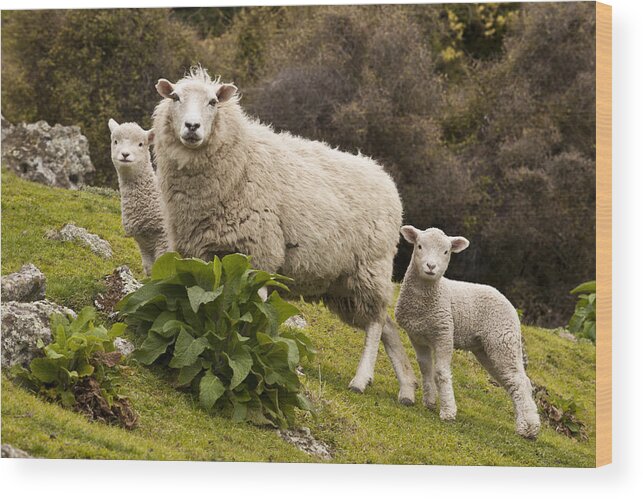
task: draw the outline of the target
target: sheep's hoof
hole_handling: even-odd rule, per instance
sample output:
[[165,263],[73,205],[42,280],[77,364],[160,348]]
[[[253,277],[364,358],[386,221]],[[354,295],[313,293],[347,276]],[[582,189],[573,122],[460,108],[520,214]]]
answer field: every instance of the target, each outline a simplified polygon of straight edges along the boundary
[[398,397],[398,399],[399,403],[405,406],[410,406],[414,405],[415,401],[411,398],[407,397]]
[[423,404],[426,408],[430,410],[435,411],[437,410],[437,400],[435,400],[423,399]]
[[354,378],[349,384],[349,390],[356,393],[363,394],[367,386],[371,383],[370,379],[365,382],[358,381]]
[[362,394],[364,393],[364,388],[351,384],[349,384],[349,390],[355,393]]
[[398,402],[405,406],[410,406],[414,405],[415,401],[415,390],[410,387],[404,387],[399,390],[398,396]]
[[528,421],[524,420],[517,423],[516,430],[517,434],[526,439],[532,440],[536,439],[539,433],[540,427],[540,421],[526,422]]
[[456,420],[456,411],[440,411],[440,419],[443,421],[448,422],[452,422]]

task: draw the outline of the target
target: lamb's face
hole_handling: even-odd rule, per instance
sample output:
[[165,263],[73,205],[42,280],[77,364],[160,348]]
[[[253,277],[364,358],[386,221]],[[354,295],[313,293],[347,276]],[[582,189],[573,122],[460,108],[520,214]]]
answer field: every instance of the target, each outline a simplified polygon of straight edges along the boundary
[[153,130],[145,131],[137,123],[124,123],[119,125],[113,119],[109,119],[109,126],[111,133],[111,154],[113,163],[117,170],[122,173],[130,172],[145,165],[150,161],[149,146],[153,140]]
[[429,281],[436,281],[442,277],[446,271],[448,267],[452,253],[457,253],[465,249],[469,244],[468,240],[462,237],[449,237],[442,230],[435,228],[431,228],[421,231],[412,226],[405,226],[400,230],[406,240],[414,245],[414,249],[410,265],[414,266],[417,274],[423,279]]
[[161,79],[156,86],[157,90],[161,96],[172,100],[170,107],[170,118],[173,129],[177,137],[186,148],[197,149],[203,145],[213,132],[215,120],[220,104],[230,99],[237,90],[235,86],[189,79],[184,79],[173,85],[167,80]]

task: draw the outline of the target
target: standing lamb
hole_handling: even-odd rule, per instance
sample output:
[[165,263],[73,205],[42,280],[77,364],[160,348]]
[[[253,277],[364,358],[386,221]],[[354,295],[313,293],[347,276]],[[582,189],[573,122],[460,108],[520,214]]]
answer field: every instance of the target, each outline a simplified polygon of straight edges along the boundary
[[452,386],[451,363],[454,348],[471,351],[487,371],[507,390],[513,401],[515,411],[517,434],[527,438],[535,438],[539,432],[540,420],[532,395],[532,387],[523,365],[521,329],[517,313],[509,301],[495,288],[484,285],[451,280],[444,277],[452,253],[458,253],[469,247],[469,241],[462,237],[449,237],[436,227],[421,231],[412,226],[405,226],[400,230],[405,239],[415,247],[403,282],[395,312],[399,323],[407,332],[416,351],[423,380],[423,403],[430,409],[435,409],[438,396],[440,400],[440,419],[455,420],[457,410]]
[[236,86],[212,80],[205,69],[197,67],[175,84],[161,78],[155,88],[163,98],[154,111],[155,155],[167,225],[170,247],[186,257],[198,257],[206,260],[233,252],[249,254],[258,268],[293,277],[292,293],[311,299],[320,299],[346,323],[366,330],[365,347],[355,376],[348,387],[361,394],[372,380],[380,337],[392,362],[400,385],[399,402],[413,404],[416,381],[396,328],[386,310],[392,298],[392,266],[398,240],[403,208],[395,184],[381,166],[368,157],[340,152],[322,143],[280,133],[248,117],[241,109]]
[[139,246],[145,273],[149,275],[154,261],[167,250],[167,239],[160,204],[160,195],[155,174],[151,164],[149,146],[154,138],[154,131],[144,131],[137,123],[124,123],[120,125],[111,118],[108,123],[111,134],[111,148],[112,160],[117,172],[121,198],[122,222],[126,235],[134,238]]

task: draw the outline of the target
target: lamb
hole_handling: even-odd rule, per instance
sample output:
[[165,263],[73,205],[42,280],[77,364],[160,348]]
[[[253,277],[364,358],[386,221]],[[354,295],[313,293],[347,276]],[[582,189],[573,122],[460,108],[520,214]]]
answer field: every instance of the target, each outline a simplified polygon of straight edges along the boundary
[[197,66],[175,84],[165,79],[159,80],[155,88],[163,98],[154,110],[155,153],[170,247],[186,257],[197,257],[207,260],[230,253],[239,252],[251,255],[255,266],[268,272],[278,272],[294,279],[291,294],[314,300],[321,300],[345,322],[366,331],[365,347],[355,376],[349,384],[351,390],[361,394],[372,380],[379,342],[382,338],[400,384],[398,399],[403,404],[414,404],[416,380],[396,327],[386,310],[392,299],[392,265],[399,237],[398,230],[402,215],[402,206],[395,184],[381,166],[368,157],[341,152],[325,144],[274,131],[269,127],[249,118],[240,107],[236,87],[210,78],[206,69]]
[[111,148],[112,160],[117,172],[121,199],[122,222],[126,235],[134,238],[139,246],[145,273],[149,276],[154,260],[167,251],[168,245],[160,203],[160,195],[155,174],[151,164],[149,146],[154,140],[154,130],[145,131],[136,123],[119,124],[111,118],[108,123],[111,134]]
[[443,276],[448,267],[452,253],[458,253],[469,247],[469,241],[462,237],[449,237],[440,229],[432,228],[422,231],[408,225],[401,228],[401,233],[408,242],[414,245],[411,261],[406,272],[395,311],[397,321],[408,334],[415,349],[423,380],[423,404],[430,409],[435,409],[439,395],[440,419],[455,420],[457,409],[451,380],[451,362],[454,348],[471,351],[482,365],[505,389],[513,400],[517,434],[527,438],[535,438],[539,432],[540,421],[532,393],[532,386],[523,364],[521,329],[517,313],[509,301],[495,288],[485,285],[451,280]]

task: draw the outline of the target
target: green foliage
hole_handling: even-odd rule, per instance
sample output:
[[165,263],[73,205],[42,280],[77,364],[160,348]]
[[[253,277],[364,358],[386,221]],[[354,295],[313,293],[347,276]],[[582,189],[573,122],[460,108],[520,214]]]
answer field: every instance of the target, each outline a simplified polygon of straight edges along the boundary
[[596,340],[596,280],[584,282],[569,292],[578,296],[574,313],[569,322],[567,327],[570,332],[580,337],[589,339],[594,343]]
[[301,358],[312,358],[313,346],[304,334],[296,330],[278,331],[279,326],[288,318],[298,313],[298,308],[283,300],[275,290],[264,303],[257,293],[264,285],[288,290],[284,282],[289,280],[282,276],[252,269],[249,257],[239,254],[226,255],[221,261],[218,257],[208,263],[198,259],[181,259],[177,253],[168,253],[157,260],[152,269],[151,278],[138,290],[125,297],[118,305],[121,314],[144,340],[135,353],[136,358],[143,364],[157,363],[175,370],[177,386],[188,386],[196,393],[202,406],[209,411],[214,408],[230,410],[233,421],[248,420],[258,424],[272,424],[284,427],[294,422],[295,408],[310,411],[311,405],[300,392],[301,386],[296,370]]
[[75,319],[71,320],[61,314],[52,314],[51,320],[52,342],[46,345],[38,339],[38,346],[45,356],[33,359],[27,369],[19,365],[12,367],[12,372],[22,385],[52,401],[60,402],[64,407],[71,408],[77,405],[76,388],[86,378],[93,377],[98,383],[103,397],[110,406],[119,398],[118,390],[117,365],[120,360],[120,353],[115,351],[113,340],[124,332],[126,324],[116,323],[108,330],[104,326],[95,324],[96,312],[92,307],[85,307]]

